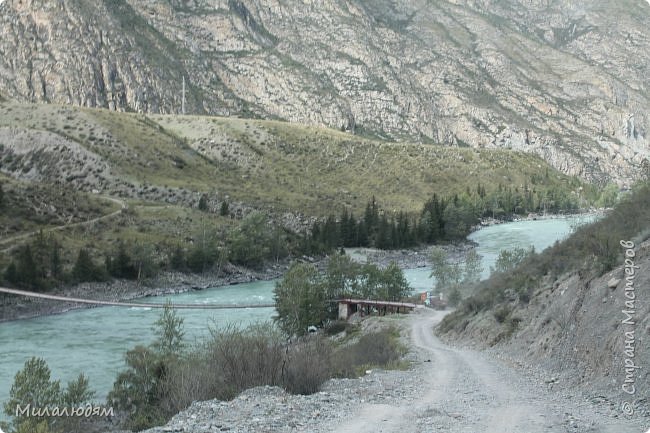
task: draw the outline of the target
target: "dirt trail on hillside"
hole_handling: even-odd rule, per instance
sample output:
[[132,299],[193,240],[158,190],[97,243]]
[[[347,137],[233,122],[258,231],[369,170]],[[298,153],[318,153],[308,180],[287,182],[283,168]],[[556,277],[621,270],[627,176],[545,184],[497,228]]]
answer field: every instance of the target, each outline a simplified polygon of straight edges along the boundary
[[411,342],[426,366],[423,379],[426,383],[425,392],[412,403],[405,402],[396,405],[376,404],[365,404],[351,417],[331,430],[333,432],[350,433],[379,432],[390,433],[433,432],[458,433],[528,433],[555,432],[642,433],[646,431],[638,422],[608,416],[586,402],[573,401],[558,392],[550,392],[543,386],[514,369],[477,351],[456,348],[445,344],[433,335],[432,328],[443,318],[445,313],[421,308],[411,318]]
[[[123,210],[127,208],[127,203],[123,200],[112,197],[102,196],[101,198],[119,205],[121,208],[108,214],[102,215],[88,220],[71,223],[53,227],[43,230],[44,233],[49,233],[75,227],[81,227],[94,224],[101,221],[111,218],[120,214]],[[34,236],[40,232],[40,230],[35,230],[30,232],[20,234],[0,239],[0,248],[10,244],[14,244],[9,247],[3,248],[0,252],[5,253],[9,252],[22,242]]]

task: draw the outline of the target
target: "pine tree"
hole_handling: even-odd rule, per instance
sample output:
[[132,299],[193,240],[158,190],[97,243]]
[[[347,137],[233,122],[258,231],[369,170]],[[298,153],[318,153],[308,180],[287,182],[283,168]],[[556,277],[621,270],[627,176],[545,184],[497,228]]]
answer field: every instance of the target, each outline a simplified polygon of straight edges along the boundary
[[36,284],[37,280],[38,271],[35,263],[30,245],[27,245],[22,248],[18,255],[17,268],[18,281],[29,288],[34,288]]
[[112,276],[118,278],[131,279],[135,279],[137,275],[137,271],[134,265],[131,257],[128,253],[124,242],[120,241],[118,244],[117,251],[111,262],[111,269],[108,270]]
[[331,250],[341,245],[341,241],[340,237],[339,226],[333,216],[330,215],[325,222],[323,229],[323,238],[325,247],[329,250]]
[[348,212],[344,209],[341,215],[341,217],[338,225],[340,234],[341,242],[341,246],[345,247],[349,246],[349,241],[350,235],[348,231],[349,227],[348,216]]
[[381,249],[389,249],[391,244],[390,233],[390,226],[386,216],[382,215],[378,223],[376,240],[374,246],[375,247]]
[[227,216],[230,214],[229,205],[227,201],[223,201],[221,204],[220,209],[220,216]]
[[52,240],[50,246],[50,273],[53,279],[59,280],[63,274],[63,266],[61,256],[61,245],[56,240]]
[[369,241],[369,244],[372,244],[376,237],[377,227],[379,220],[379,212],[377,203],[375,197],[373,196],[371,201],[367,204],[366,209],[364,215],[364,221]]
[[368,230],[364,220],[360,220],[357,227],[357,245],[361,247],[367,247],[369,244],[368,234]]
[[4,280],[10,284],[15,285],[19,284],[20,283],[20,279],[18,273],[17,267],[15,262],[12,261],[8,266],[5,271],[4,274]]
[[208,199],[206,194],[204,194],[200,197],[198,205],[198,209],[202,211],[208,211]]
[[82,282],[97,281],[101,279],[99,270],[93,262],[88,249],[82,248],[79,252],[78,256],[72,271],[73,278],[78,282]]
[[431,199],[426,202],[423,209],[423,216],[422,220],[425,225],[425,232],[426,234],[425,239],[427,243],[433,243],[443,238],[445,234],[445,225],[444,212],[446,205],[444,200],[438,198],[437,194],[435,192]]

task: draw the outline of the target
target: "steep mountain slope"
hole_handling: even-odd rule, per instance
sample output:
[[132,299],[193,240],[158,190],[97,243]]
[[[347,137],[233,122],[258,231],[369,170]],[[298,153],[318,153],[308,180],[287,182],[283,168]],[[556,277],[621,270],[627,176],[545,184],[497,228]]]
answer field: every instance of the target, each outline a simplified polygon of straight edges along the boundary
[[[576,272],[536,290],[532,302],[526,306],[510,304],[509,314],[504,322],[499,323],[499,309],[494,309],[467,319],[462,327],[451,332],[446,337],[454,341],[471,339],[483,347],[494,346],[497,351],[521,364],[541,366],[546,372],[545,380],[552,386],[557,382],[559,387],[578,386],[594,397],[619,405],[624,401],[636,406],[640,414],[648,410],[646,391],[650,385],[650,374],[634,367],[626,371],[626,362],[633,362],[637,366],[649,365],[650,355],[646,341],[650,332],[650,310],[649,306],[650,242],[646,241],[635,248],[636,277],[627,280],[625,267],[621,266],[599,278],[583,278]],[[632,382],[625,389],[630,390],[634,384],[637,391],[631,396],[622,389],[628,373]],[[621,323],[627,317],[621,310],[633,311],[631,316],[632,326]],[[511,318],[521,321],[516,330],[512,331]],[[629,296],[636,294],[637,299],[629,309]],[[622,247],[619,254],[626,254]],[[514,331],[512,338],[506,337]],[[632,343],[626,346],[626,340]]]
[[201,114],[256,116],[331,127],[382,137],[474,147],[508,147],[536,153],[564,172],[597,182],[611,177],[622,185],[647,173],[650,154],[647,72],[650,68],[650,5],[642,1],[588,1],[575,5],[560,1],[513,1],[329,0],[319,2],[240,0],[120,0],[112,1],[66,0],[54,3],[42,0],[7,0],[0,5],[0,93],[21,101],[45,101],[154,113],[180,113],[183,76],[187,85],[187,112]]

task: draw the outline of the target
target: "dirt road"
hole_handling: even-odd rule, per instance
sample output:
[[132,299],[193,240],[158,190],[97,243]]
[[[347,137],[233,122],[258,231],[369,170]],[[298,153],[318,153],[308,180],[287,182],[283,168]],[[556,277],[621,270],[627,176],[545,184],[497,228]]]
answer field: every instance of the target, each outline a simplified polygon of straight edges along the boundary
[[400,403],[395,405],[377,404],[365,404],[347,421],[330,431],[345,433],[386,432],[400,433],[423,432],[470,433],[523,433],[560,432],[643,433],[649,429],[639,421],[628,420],[596,407],[584,400],[580,401],[571,400],[569,395],[558,392],[551,392],[531,378],[524,377],[522,373],[480,352],[452,347],[443,343],[433,335],[432,329],[444,316],[443,312],[421,309],[411,316],[411,341],[422,362],[422,369],[417,370],[426,384],[424,393],[416,398],[414,403]]

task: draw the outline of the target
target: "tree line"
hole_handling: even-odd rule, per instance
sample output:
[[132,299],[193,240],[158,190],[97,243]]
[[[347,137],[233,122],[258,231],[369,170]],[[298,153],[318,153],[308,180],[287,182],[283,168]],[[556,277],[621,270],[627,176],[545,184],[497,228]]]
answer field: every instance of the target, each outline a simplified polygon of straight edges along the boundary
[[41,231],[34,239],[16,250],[1,276],[4,283],[10,286],[39,291],[46,291],[62,284],[105,281],[113,278],[139,281],[154,277],[163,271],[173,271],[199,273],[211,271],[219,273],[226,262],[255,269],[270,261],[276,261],[291,255],[303,254],[301,249],[305,243],[300,241],[300,236],[271,224],[266,215],[256,212],[244,218],[239,225],[228,233],[223,233],[213,228],[206,227],[194,236],[191,242],[172,246],[135,241],[118,241],[113,245],[102,249],[85,246],[75,251],[66,250],[62,242],[55,236]]
[[391,213],[381,208],[374,196],[367,204],[363,216],[359,218],[346,209],[338,217],[331,215],[324,220],[314,223],[311,233],[312,248],[317,251],[328,251],[342,247],[372,247],[382,249],[407,248],[422,244],[431,244],[465,238],[482,218],[491,217],[503,219],[518,215],[525,215],[529,213],[546,212],[554,213],[572,211],[579,208],[579,197],[566,190],[558,188],[543,190],[524,185],[523,188],[499,185],[493,192],[487,192],[485,187],[479,184],[473,189],[468,188],[464,193],[445,197],[435,193],[424,204],[420,212],[416,214],[409,214],[403,211]]
[[[487,192],[484,186],[478,184],[475,189],[468,188],[464,193],[446,197],[434,193],[423,205],[420,213],[389,212],[381,208],[374,196],[368,203],[362,217],[358,218],[350,211],[344,209],[338,217],[331,215],[324,220],[315,222],[310,233],[302,234],[294,233],[270,223],[268,216],[260,212],[251,213],[240,222],[239,226],[226,234],[208,228],[195,235],[191,243],[168,246],[150,243],[121,241],[104,251],[84,246],[75,252],[65,251],[62,243],[54,237],[40,233],[35,240],[19,248],[2,274],[4,283],[11,286],[43,291],[64,283],[76,283],[107,280],[113,278],[140,280],[153,277],[162,271],[176,271],[198,273],[213,271],[219,272],[226,262],[251,268],[259,268],[269,261],[276,261],[291,256],[328,254],[340,247],[372,247],[380,249],[410,248],[418,245],[452,241],[466,237],[482,217],[505,218],[512,215],[522,215],[532,212],[554,212],[575,210],[578,206],[578,197],[563,189],[541,189],[525,185],[521,188],[499,185],[493,192]],[[227,203],[220,213],[228,213]],[[199,203],[200,208],[207,205]]]

